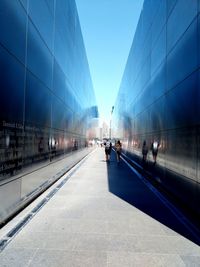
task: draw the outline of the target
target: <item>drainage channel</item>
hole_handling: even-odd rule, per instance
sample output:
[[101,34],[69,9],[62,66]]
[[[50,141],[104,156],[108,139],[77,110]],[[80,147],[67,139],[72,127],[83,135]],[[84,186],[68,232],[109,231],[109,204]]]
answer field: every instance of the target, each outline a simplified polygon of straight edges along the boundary
[[0,252],[2,252],[5,248],[19,232],[23,229],[25,225],[29,223],[30,221],[39,211],[58,191],[62,188],[69,179],[82,165],[87,159],[94,151],[93,151],[86,156],[73,167],[68,171],[70,172],[52,191],[35,206],[37,207],[35,207],[15,226],[0,240]]

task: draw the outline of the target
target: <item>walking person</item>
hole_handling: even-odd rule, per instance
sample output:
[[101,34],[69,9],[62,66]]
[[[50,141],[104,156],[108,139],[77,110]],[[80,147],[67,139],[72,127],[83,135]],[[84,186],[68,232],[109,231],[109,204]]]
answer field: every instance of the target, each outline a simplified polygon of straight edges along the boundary
[[109,162],[110,160],[110,156],[112,148],[112,145],[110,141],[108,140],[104,143],[105,147],[105,151],[106,161]]
[[120,141],[121,140],[118,140],[115,146],[116,150],[117,162],[118,164],[120,162],[120,158],[122,149],[122,145]]
[[158,151],[158,149],[160,145],[158,141],[154,140],[151,146],[152,153],[153,157],[153,163],[155,166],[157,157]]
[[146,143],[146,140],[144,140],[142,148],[143,162],[144,166],[147,162],[147,157],[148,151],[148,147]]

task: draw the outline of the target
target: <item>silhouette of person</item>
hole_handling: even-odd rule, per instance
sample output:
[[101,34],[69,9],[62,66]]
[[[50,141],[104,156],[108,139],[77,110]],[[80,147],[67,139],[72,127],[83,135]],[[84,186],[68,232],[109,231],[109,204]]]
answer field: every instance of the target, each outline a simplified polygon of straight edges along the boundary
[[157,154],[158,154],[159,142],[155,140],[154,140],[151,146],[152,153],[153,157],[153,162],[154,160],[153,164],[155,165],[156,164]]
[[147,159],[148,149],[148,147],[146,143],[146,140],[144,140],[142,148],[143,162],[144,163],[146,163]]
[[103,144],[105,145],[105,149],[106,161],[109,162],[110,158],[111,151],[112,149],[112,145],[110,141],[108,140]]
[[117,162],[119,163],[120,162],[120,158],[122,149],[122,145],[120,141],[121,140],[118,140],[115,146],[116,150]]

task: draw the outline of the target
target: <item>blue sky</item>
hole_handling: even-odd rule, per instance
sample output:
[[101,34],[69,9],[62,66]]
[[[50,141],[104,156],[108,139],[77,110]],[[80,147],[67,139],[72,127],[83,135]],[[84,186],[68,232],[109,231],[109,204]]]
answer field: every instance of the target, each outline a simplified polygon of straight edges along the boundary
[[100,115],[104,120],[109,120],[111,108],[115,102],[126,63],[133,39],[135,31],[144,0],[76,0],[77,7],[84,41],[92,79]]

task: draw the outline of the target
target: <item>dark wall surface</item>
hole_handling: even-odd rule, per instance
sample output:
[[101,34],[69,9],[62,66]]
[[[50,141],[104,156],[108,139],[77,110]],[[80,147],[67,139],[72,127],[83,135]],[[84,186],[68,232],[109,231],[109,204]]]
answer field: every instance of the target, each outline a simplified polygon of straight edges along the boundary
[[11,1],[1,0],[0,5],[0,22],[2,30],[0,36],[0,65],[1,69],[0,86],[0,143],[1,149],[0,156],[1,160],[0,169],[1,176],[9,175],[25,166],[44,159],[52,160],[55,156],[77,148],[85,146],[88,135],[88,127],[91,118],[96,116],[94,111],[95,99],[86,56],[76,8],[74,1],[57,1],[33,0],[25,1],[15,0]]
[[93,138],[92,121],[97,115],[96,102],[81,31],[76,6],[74,0],[61,0],[57,1],[51,0],[0,0],[0,23],[1,27],[0,38],[0,181],[25,174],[38,167],[44,166],[64,156],[70,152],[87,147],[88,140]]
[[[154,0],[150,1],[146,0],[144,3],[143,8],[134,38],[116,102],[115,109],[115,123],[117,131],[115,135],[123,139],[123,146],[126,151],[138,156],[140,160],[142,156],[142,144],[145,139],[149,147],[148,160],[150,165],[153,159],[150,149],[153,140],[157,140],[160,144],[157,160],[157,164],[163,168],[163,172],[161,176],[163,184],[172,192],[184,200],[191,207],[200,212],[199,202],[200,198],[200,123],[200,74],[199,70],[200,64],[199,51],[200,53],[200,2],[197,0],[168,0],[158,1]],[[165,169],[179,176],[176,181],[171,177],[166,175]],[[117,125],[117,121],[121,122]]]

